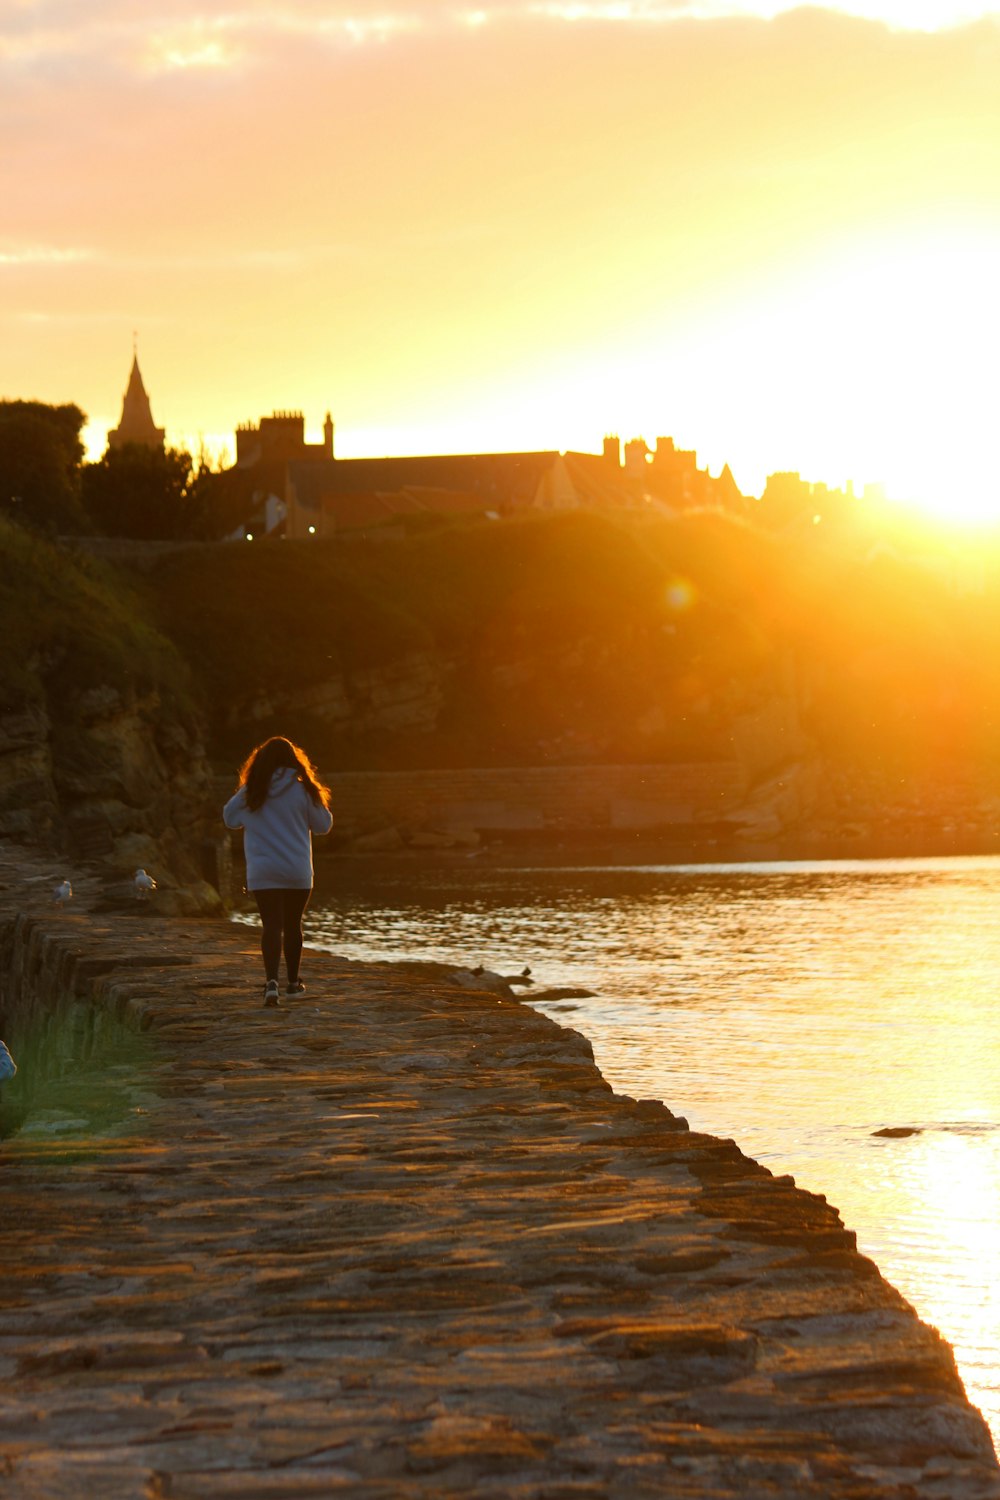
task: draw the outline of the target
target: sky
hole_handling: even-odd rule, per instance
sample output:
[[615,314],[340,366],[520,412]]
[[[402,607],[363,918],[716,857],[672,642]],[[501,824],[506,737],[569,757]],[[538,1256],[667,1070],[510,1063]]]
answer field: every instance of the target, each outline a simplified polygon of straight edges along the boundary
[[79,404],[94,457],[118,420],[135,346],[155,419],[173,445],[234,448],[233,429],[276,410],[302,410],[312,441],[331,411],[338,456],[554,448],[599,451],[604,435],[673,437],[716,473],[727,461],[745,493],[759,493],[769,472],[788,469],[827,484],[883,482],[891,494],[957,515],[1000,514],[1000,468],[993,453],[1000,382],[1000,0],[866,0],[801,9],[773,0],[242,0],[227,5],[178,0],[0,0],[0,396]]

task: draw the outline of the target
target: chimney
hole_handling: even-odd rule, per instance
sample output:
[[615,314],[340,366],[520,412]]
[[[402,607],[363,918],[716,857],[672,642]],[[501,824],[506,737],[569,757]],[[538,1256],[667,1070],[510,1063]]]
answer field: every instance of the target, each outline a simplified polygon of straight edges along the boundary
[[625,469],[630,475],[637,476],[644,474],[647,466],[647,457],[650,451],[644,439],[640,437],[629,441],[625,445]]

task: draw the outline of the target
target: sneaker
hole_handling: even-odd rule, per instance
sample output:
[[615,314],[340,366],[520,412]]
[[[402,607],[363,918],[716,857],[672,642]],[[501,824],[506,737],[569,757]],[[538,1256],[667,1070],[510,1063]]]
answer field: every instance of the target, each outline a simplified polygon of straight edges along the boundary
[[265,1007],[279,1007],[280,1003],[277,982],[274,980],[270,980],[265,984],[263,1003]]
[[285,991],[286,997],[300,997],[306,993],[306,985],[300,981],[295,981],[297,982],[288,984]]

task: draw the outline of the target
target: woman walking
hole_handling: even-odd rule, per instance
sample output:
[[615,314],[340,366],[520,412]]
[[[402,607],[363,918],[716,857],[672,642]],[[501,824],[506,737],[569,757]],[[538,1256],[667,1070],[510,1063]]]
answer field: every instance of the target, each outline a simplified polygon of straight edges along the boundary
[[278,979],[280,959],[283,950],[286,970],[286,996],[301,996],[306,990],[298,975],[303,943],[302,918],[313,887],[312,834],[328,834],[332,825],[329,789],[319,781],[314,765],[300,748],[284,737],[273,737],[255,748],[240,769],[238,789],[222,811],[227,828],[243,828],[248,890],[255,898],[262,924],[261,947],[265,975],[264,1006],[280,1006]]

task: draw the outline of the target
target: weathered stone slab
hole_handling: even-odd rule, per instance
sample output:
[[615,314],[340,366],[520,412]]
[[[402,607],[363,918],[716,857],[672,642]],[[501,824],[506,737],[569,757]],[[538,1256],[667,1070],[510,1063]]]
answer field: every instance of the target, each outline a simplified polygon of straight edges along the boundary
[[363,1500],[472,1495],[500,1500],[769,1500],[1000,1500],[1000,1474],[982,1418],[968,1405],[949,1349],[859,1253],[834,1207],[744,1157],[733,1144],[693,1132],[660,1103],[614,1096],[595,1068],[589,1043],[498,991],[461,988],[434,966],[365,966],[308,953],[307,998],[271,1012],[260,1007],[256,946],[245,928],[100,913],[101,892],[76,875],[73,906],[54,910],[20,854],[0,849],[0,1029],[29,1062],[0,1098],[4,1233],[0,1234],[0,1481],[9,1500],[294,1500],[343,1493]]

